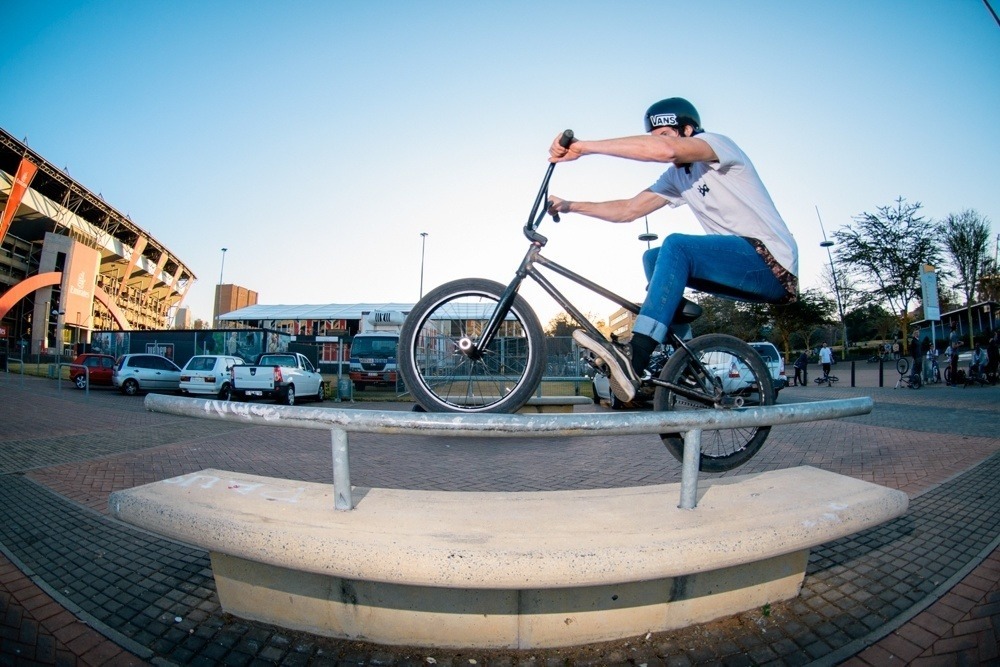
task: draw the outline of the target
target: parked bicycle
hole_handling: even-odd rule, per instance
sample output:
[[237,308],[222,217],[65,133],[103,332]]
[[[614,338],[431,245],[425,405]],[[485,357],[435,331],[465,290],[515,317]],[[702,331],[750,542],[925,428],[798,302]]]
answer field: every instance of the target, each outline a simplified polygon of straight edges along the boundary
[[[401,330],[399,350],[400,371],[412,396],[427,412],[512,413],[521,408],[538,388],[545,366],[545,341],[540,321],[518,291],[526,277],[538,283],[579,325],[597,339],[608,339],[540,271],[541,266],[637,314],[641,306],[541,255],[548,240],[537,231],[548,209],[548,187],[555,164],[550,162],[523,231],[530,244],[512,280],[507,286],[488,279],[470,278],[449,282],[427,293],[411,310]],[[644,380],[638,394],[652,401],[655,410],[729,409],[774,404],[774,392],[769,371],[758,353],[746,343],[730,335],[706,334],[685,342],[672,328],[665,343],[676,350],[659,373]],[[722,472],[738,467],[754,456],[769,435],[770,426],[746,428],[702,431],[700,470]],[[674,325],[688,324],[700,315],[702,309],[691,301],[684,301],[673,319]],[[682,461],[684,445],[682,433],[664,433],[660,437],[673,456]],[[572,131],[566,130],[561,141],[565,147],[573,140]]]

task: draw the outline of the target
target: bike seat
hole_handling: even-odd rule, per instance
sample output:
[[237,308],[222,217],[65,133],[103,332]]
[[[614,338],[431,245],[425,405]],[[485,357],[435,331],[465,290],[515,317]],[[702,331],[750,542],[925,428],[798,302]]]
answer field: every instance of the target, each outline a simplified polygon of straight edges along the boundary
[[683,297],[682,301],[672,319],[672,324],[684,324],[689,323],[700,317],[703,311],[702,307],[696,303]]

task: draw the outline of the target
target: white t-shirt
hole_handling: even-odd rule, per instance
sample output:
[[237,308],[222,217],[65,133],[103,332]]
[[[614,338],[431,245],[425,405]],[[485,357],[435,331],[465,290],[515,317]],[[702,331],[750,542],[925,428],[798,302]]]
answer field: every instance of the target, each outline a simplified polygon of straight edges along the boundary
[[710,145],[719,159],[719,162],[696,162],[687,167],[670,166],[651,187],[651,191],[665,198],[672,208],[685,203],[690,207],[705,231],[712,234],[733,235],[755,238],[761,241],[781,266],[794,275],[798,276],[798,256],[796,242],[777,210],[749,158],[730,138],[718,134],[702,133],[695,136]]
[[832,363],[833,359],[832,349],[825,347],[820,349],[819,353],[820,363]]

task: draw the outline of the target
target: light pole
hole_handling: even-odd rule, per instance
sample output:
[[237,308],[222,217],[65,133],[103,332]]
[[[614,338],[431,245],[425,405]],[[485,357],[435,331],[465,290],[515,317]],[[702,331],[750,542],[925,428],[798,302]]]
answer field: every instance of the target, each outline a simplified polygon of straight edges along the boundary
[[645,218],[645,227],[646,231],[638,236],[638,240],[643,241],[647,243],[647,249],[651,249],[651,242],[658,239],[658,235],[654,233],[649,233],[648,219],[648,215]]
[[215,328],[218,328],[220,323],[221,309],[221,290],[223,282],[225,255],[228,249],[224,246],[222,249],[221,247],[222,257],[219,282],[216,298],[216,311]]
[[423,295],[424,262],[425,256],[425,250],[426,238],[429,234],[426,232],[421,232],[420,235],[422,239],[421,257],[420,280],[420,299]]
[[830,264],[838,310],[842,325],[843,331],[844,350],[843,352],[845,360],[848,352],[848,343],[847,328],[839,286],[835,267],[830,249],[834,245],[834,241],[828,241],[819,211],[816,205],[817,215],[823,236],[823,240],[819,246],[826,248]]

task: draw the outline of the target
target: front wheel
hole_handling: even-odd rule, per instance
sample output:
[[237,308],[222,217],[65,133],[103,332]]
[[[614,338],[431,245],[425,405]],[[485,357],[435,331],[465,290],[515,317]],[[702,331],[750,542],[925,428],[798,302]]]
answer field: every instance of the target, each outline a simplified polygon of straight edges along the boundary
[[74,384],[76,388],[82,390],[86,389],[87,385],[87,379],[84,374],[80,374],[73,378]]
[[428,412],[514,413],[527,402],[540,383],[545,365],[545,344],[542,328],[535,314],[522,297],[516,295],[510,308],[489,345],[483,350],[479,345],[480,334],[498,307],[506,288],[499,283],[483,279],[463,279],[444,284],[425,295],[407,316],[400,333],[399,354],[400,371],[405,384],[416,401]]
[[[660,379],[675,388],[657,386],[654,396],[654,410],[713,410],[774,405],[775,395],[770,374],[759,353],[738,338],[722,334],[708,334],[696,338],[673,354],[660,374]],[[770,425],[729,429],[706,429],[702,431],[699,470],[706,472],[723,472],[731,470],[749,461],[761,447],[769,434]],[[670,453],[679,461],[683,461],[684,441],[682,433],[667,433],[660,436]]]
[[906,375],[908,372],[910,367],[910,363],[908,359],[904,357],[900,357],[896,362],[896,368],[899,375]]

